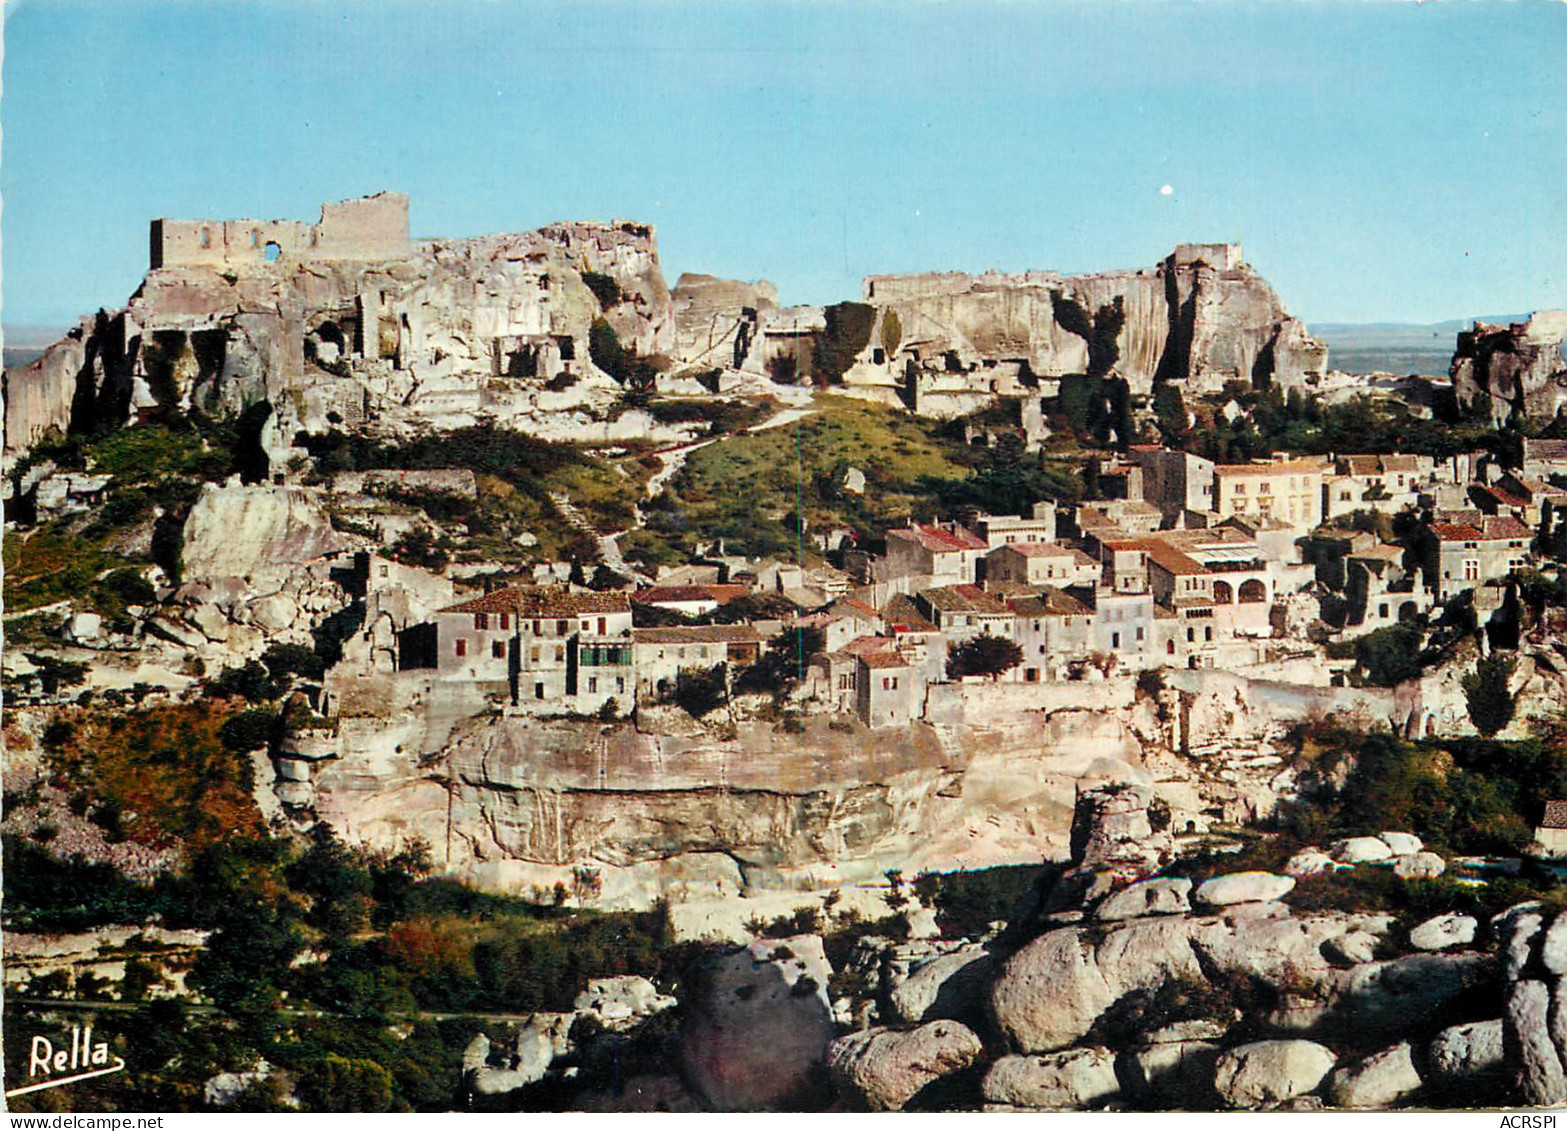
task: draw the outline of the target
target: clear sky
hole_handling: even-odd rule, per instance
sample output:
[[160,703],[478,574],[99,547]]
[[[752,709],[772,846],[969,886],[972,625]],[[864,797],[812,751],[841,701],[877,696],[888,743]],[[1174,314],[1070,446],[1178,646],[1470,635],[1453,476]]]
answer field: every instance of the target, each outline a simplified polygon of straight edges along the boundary
[[1314,321],[1423,321],[1567,305],[1567,2],[1448,2],[912,2],[512,3],[495,0],[250,3],[21,0],[7,5],[3,80],[4,321],[54,324],[127,299],[145,270],[149,218],[316,218],[320,202],[392,188],[411,194],[414,235],[464,235],[533,228],[558,219],[633,218],[656,223],[669,281],[683,271],[775,280],[786,303],[857,298],[863,274],[927,269],[1084,271],[1151,265],[1179,241],[1239,240],[1294,313]]

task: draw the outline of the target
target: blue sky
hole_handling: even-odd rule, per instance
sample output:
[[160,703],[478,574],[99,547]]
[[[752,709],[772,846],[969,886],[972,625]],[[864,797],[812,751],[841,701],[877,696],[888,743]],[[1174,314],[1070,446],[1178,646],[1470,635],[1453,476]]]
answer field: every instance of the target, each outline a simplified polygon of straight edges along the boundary
[[525,230],[559,219],[638,218],[658,225],[665,269],[775,280],[786,303],[856,298],[863,274],[911,270],[1052,268],[1071,272],[1151,265],[1179,240],[1238,240],[1294,312],[1312,321],[1424,321],[1567,304],[1567,4],[1559,2],[1012,2],[510,3],[494,0],[200,3],[27,0],[6,5],[1,182],[6,323],[57,323],[128,298],[145,270],[150,217],[316,217],[320,202],[389,188],[409,192],[416,236]]

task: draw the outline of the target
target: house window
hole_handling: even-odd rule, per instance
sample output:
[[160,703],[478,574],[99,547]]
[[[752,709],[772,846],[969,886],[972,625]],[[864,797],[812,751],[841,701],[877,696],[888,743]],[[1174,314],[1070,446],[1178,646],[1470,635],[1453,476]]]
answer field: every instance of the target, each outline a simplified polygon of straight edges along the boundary
[[559,636],[565,636],[568,632],[568,622],[565,620],[556,620],[555,632]]
[[589,677],[587,681],[587,689],[589,694],[596,694],[598,689],[597,684],[598,682],[596,677]]
[[534,635],[538,635],[542,632],[540,620],[536,619],[532,621],[532,631]]
[[467,642],[465,638],[458,637],[455,641],[455,655],[458,657],[464,657],[467,653]]
[[545,686],[543,682],[535,682],[534,695],[536,700],[543,700],[545,697]]
[[1212,642],[1213,638],[1213,630],[1211,626],[1206,626],[1204,633],[1206,642]]
[[607,635],[607,620],[603,617],[599,617],[597,621],[597,631],[599,635]]
[[389,568],[386,564],[379,567],[379,576],[386,579],[389,575]]
[[499,626],[500,630],[505,631],[509,629],[509,614],[504,612],[499,615]]
[[474,626],[475,630],[488,630],[488,616],[484,613],[474,613]]
[[1143,626],[1138,626],[1136,629],[1136,640],[1142,642],[1145,638],[1145,630]]
[[1120,632],[1114,632],[1112,635],[1112,648],[1117,649],[1121,648],[1121,636]]
[[623,694],[625,690],[625,681],[624,677],[616,676],[616,689],[617,693]]
[[557,645],[555,649],[555,662],[559,663],[564,661],[564,647]]
[[590,627],[590,623],[587,619],[580,622],[580,631],[584,632],[588,632]]
[[1464,579],[1471,581],[1479,579],[1479,563],[1478,559],[1465,559],[1463,565]]
[[1379,603],[1378,612],[1379,617],[1384,619],[1388,617],[1389,613],[1389,608],[1388,603]]
[[504,659],[506,652],[505,640],[496,640],[492,642],[492,657],[498,659]]
[[540,649],[537,645],[530,649],[530,663],[537,664],[540,660]]

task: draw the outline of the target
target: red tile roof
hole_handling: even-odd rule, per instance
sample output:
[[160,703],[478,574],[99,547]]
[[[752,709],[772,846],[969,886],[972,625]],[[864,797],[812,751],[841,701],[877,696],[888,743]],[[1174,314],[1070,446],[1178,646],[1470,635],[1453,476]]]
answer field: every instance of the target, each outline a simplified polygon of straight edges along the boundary
[[960,527],[954,532],[936,526],[918,524],[909,528],[889,530],[887,537],[918,542],[923,548],[936,552],[958,552],[968,550],[983,550],[988,548],[988,543]]
[[752,625],[694,625],[685,626],[633,629],[633,636],[636,643],[663,644],[760,644],[761,636]]
[[1567,800],[1549,800],[1546,804],[1544,813],[1539,827],[1549,829],[1567,829]]
[[674,586],[654,586],[638,591],[631,599],[640,604],[687,603],[711,600],[723,606],[751,591],[746,585],[722,584]]
[[858,657],[861,664],[870,669],[885,669],[906,668],[910,666],[907,660],[895,652],[875,652],[868,654],[863,654]]

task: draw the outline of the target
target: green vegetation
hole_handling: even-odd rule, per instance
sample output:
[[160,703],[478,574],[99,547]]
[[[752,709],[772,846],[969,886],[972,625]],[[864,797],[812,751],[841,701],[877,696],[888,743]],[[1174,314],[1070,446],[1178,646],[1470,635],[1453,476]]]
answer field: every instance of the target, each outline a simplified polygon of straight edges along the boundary
[[[981,455],[944,436],[938,426],[895,409],[841,397],[817,395],[815,413],[792,426],[730,436],[692,452],[663,495],[649,504],[647,528],[621,543],[626,558],[651,563],[686,559],[695,544],[721,538],[732,552],[794,556],[800,542],[796,524],[802,509],[807,532],[842,525],[873,536],[910,515],[930,518],[941,504],[931,502],[930,485],[964,481]],[[850,465],[865,471],[868,488],[863,496],[842,491],[843,475]],[[803,550],[808,561],[817,560],[807,542]]]
[[623,293],[619,284],[611,275],[589,270],[584,270],[579,273],[583,282],[597,299],[602,309],[608,310],[622,302]]
[[1422,630],[1415,625],[1399,624],[1374,631],[1356,639],[1354,647],[1357,664],[1364,673],[1366,681],[1372,685],[1390,687],[1409,679],[1417,678],[1423,669],[1421,660],[1424,637]]
[[888,359],[892,358],[901,343],[902,337],[902,323],[895,309],[887,308],[883,315],[881,331],[881,345]]
[[877,309],[867,304],[851,302],[843,302],[825,307],[825,330],[815,343],[812,359],[812,375],[819,385],[840,384],[844,374],[852,365],[856,357],[869,343]]
[[1474,672],[1464,676],[1461,682],[1471,720],[1482,736],[1490,738],[1506,727],[1512,720],[1515,708],[1514,698],[1509,688],[1509,682],[1517,663],[1511,655],[1496,653],[1479,661]]
[[984,633],[961,642],[949,643],[947,669],[951,677],[982,676],[993,680],[1020,664],[1023,658],[1021,649],[1013,640]]

